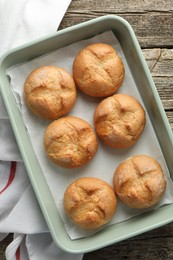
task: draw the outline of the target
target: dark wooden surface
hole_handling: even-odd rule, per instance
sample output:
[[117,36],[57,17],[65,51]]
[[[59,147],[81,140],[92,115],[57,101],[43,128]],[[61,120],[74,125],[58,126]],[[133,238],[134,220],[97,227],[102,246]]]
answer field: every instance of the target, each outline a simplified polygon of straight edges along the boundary
[[[129,21],[134,30],[146,59],[154,80],[161,99],[172,129],[173,129],[173,0],[127,0],[77,0],[73,0],[59,28],[62,29],[81,22],[89,20],[96,17],[108,14],[115,14],[121,16]],[[99,260],[104,259],[110,260],[133,259],[162,260],[173,259],[173,224],[169,224],[165,226],[130,239],[84,255],[84,260]],[[12,239],[12,234],[0,243],[0,260],[5,260],[4,251],[5,249]]]

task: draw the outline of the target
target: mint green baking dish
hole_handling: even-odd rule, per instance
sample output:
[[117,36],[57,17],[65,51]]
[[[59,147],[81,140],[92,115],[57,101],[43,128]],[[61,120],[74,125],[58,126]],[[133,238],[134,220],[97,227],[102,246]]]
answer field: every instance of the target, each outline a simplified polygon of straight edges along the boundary
[[9,51],[0,59],[0,85],[1,93],[9,115],[16,139],[31,182],[40,206],[54,241],[57,245],[65,251],[73,253],[82,253],[95,250],[123,240],[166,224],[173,220],[173,205],[167,205],[153,211],[141,215],[121,223],[106,227],[101,231],[89,237],[73,240],[70,239],[66,231],[51,193],[45,179],[29,139],[13,94],[11,89],[9,79],[5,71],[10,67],[25,62],[54,50],[93,36],[108,30],[112,30],[119,41],[124,53],[139,91],[152,123],[172,179],[173,167],[172,161],[173,155],[173,138],[171,129],[155,86],[149,70],[135,35],[129,23],[121,17],[112,15],[108,15],[85,22],[57,32]]

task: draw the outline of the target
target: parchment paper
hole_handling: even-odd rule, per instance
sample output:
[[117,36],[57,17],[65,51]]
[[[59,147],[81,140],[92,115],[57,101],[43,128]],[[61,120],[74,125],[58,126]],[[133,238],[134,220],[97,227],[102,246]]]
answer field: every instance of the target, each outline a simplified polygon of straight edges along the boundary
[[[14,92],[16,100],[22,114],[24,123],[27,129],[34,149],[39,161],[47,182],[49,186],[61,216],[65,224],[66,229],[71,239],[75,239],[90,235],[94,232],[86,232],[74,226],[64,213],[63,204],[62,204],[64,192],[68,185],[77,178],[88,176],[101,178],[112,185],[112,181],[114,172],[119,163],[131,156],[141,154],[146,154],[152,156],[161,164],[165,174],[167,182],[167,189],[162,199],[156,206],[146,210],[135,210],[127,207],[118,202],[118,207],[117,212],[108,226],[128,219],[149,210],[155,209],[165,204],[173,203],[173,185],[171,180],[160,148],[149,118],[147,114],[147,121],[145,129],[142,135],[136,144],[130,148],[121,150],[114,150],[105,146],[100,141],[97,154],[91,162],[85,166],[77,169],[65,169],[55,165],[47,159],[43,145],[43,137],[45,129],[50,122],[51,121],[39,119],[29,111],[25,104],[23,97],[23,85],[26,78],[33,69],[46,65],[53,65],[65,68],[68,72],[72,73],[72,65],[75,56],[80,49],[91,43],[98,42],[111,44],[116,50],[123,61],[125,68],[125,78],[123,84],[117,93],[125,93],[136,97],[143,106],[145,108],[127,64],[121,48],[117,40],[112,32],[108,31],[89,39],[82,41],[76,43],[40,57],[26,63],[9,69],[8,74],[11,79],[11,86]],[[77,101],[73,109],[68,115],[73,115],[84,119],[93,126],[93,115],[96,106],[101,99],[89,97],[81,92],[78,92]]]

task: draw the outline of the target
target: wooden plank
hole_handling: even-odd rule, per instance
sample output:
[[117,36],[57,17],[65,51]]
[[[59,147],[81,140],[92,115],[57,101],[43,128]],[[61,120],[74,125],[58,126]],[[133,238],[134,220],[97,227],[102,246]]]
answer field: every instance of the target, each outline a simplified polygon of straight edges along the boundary
[[152,231],[145,233],[141,235],[113,245],[90,253],[85,254],[83,260],[94,260],[98,259],[111,260],[115,259],[119,260],[124,259],[145,259],[143,260],[149,259],[156,260],[161,259],[165,260],[169,259],[173,259],[173,223],[168,225],[167,225]]
[[[137,14],[139,13],[129,14],[122,14],[115,12],[111,11],[110,14],[116,14],[121,16],[128,21],[131,25],[138,39],[139,43],[142,48],[161,47],[168,47],[172,46],[173,30],[172,31],[173,25],[173,17],[172,13],[145,13]],[[65,28],[69,26],[95,18],[102,15],[106,15],[107,13],[105,12],[101,13],[101,14],[97,12],[96,13],[88,14],[87,9],[80,14],[77,14],[72,12],[67,14],[66,18],[62,21],[61,28]]]
[[166,111],[171,110],[173,109],[173,77],[168,78],[166,77],[153,77],[153,79],[154,81],[158,92],[164,108]]
[[143,53],[154,80],[156,86],[163,104],[164,108],[167,110],[173,109],[173,57],[173,49],[165,49],[156,48],[152,49],[143,49]]
[[89,12],[87,13],[98,12],[98,10],[101,14],[104,10],[105,13],[115,12],[114,11],[121,13],[129,13],[127,12],[133,13],[138,12],[136,13],[145,12],[157,12],[155,11],[169,12],[173,11],[173,7],[172,0],[153,0],[155,1],[147,0],[106,0],[102,1],[98,0],[73,0],[69,7],[68,11],[74,11],[78,13],[81,13],[85,11]]
[[173,132],[173,111],[169,111],[167,112],[166,113],[167,117],[169,121],[170,125],[172,129]]
[[131,25],[135,32],[140,44],[142,48],[157,47],[168,47],[172,46],[173,32],[173,5],[171,0],[164,1],[157,1],[157,4],[148,0],[142,1],[143,0],[133,1],[134,0],[126,1],[109,1],[111,0],[103,1],[98,1],[92,0],[84,1],[74,0],[70,6],[65,17],[62,22],[60,28],[65,28],[81,22],[86,21],[99,16],[110,14],[116,14],[121,16],[127,20]]
[[109,247],[84,255],[84,256],[83,260],[97,260],[95,259],[101,260],[101,259],[105,260],[109,260],[118,259],[118,260],[125,259],[129,259],[134,260],[138,259],[143,260],[149,259],[156,260],[161,259],[165,260],[169,259],[173,259],[173,236],[172,238],[162,239],[159,238],[140,241],[141,240],[129,241],[116,245],[111,246],[113,247]]
[[173,49],[164,49],[157,48],[153,49],[144,49],[143,52],[144,56],[148,63],[149,68],[152,73],[153,76],[156,77],[173,77]]

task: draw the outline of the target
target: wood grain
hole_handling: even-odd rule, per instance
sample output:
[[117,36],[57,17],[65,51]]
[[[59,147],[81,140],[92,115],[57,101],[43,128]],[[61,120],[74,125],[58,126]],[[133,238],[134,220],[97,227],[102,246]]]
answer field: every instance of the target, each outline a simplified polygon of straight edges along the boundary
[[61,28],[63,28],[88,20],[95,18],[99,16],[110,14],[114,14],[119,15],[126,19],[131,25],[135,32],[140,44],[142,48],[159,47],[172,47],[173,31],[173,5],[171,0],[162,1],[138,0],[123,1],[109,0],[103,1],[95,0],[73,0],[68,10],[68,11],[61,24]]
[[[80,23],[103,15],[112,14],[120,15],[130,23],[135,32],[152,75],[157,89],[172,129],[173,130],[173,0],[127,0],[106,0],[102,1],[98,0],[73,0],[70,5],[66,14],[60,26],[60,29],[66,28],[72,25]],[[111,260],[115,259],[119,260],[124,259],[130,259],[134,260],[138,259],[161,260],[173,259],[173,223],[167,225],[133,238],[84,255],[84,260]],[[4,252],[6,247],[12,240],[12,233],[5,240],[0,242],[0,259],[5,260]]]
[[144,56],[146,60],[154,81],[165,110],[172,110],[173,106],[173,49],[168,49],[154,48],[152,49],[144,49],[143,52]]
[[173,259],[173,225],[171,224],[164,227],[158,229],[136,237],[108,247],[89,253],[85,254],[83,260],[109,260],[118,259],[116,260],[126,259],[137,260],[135,259],[148,260],[164,260]]

